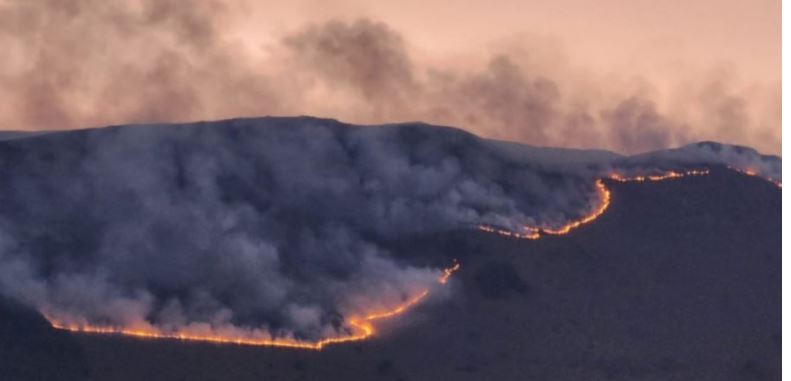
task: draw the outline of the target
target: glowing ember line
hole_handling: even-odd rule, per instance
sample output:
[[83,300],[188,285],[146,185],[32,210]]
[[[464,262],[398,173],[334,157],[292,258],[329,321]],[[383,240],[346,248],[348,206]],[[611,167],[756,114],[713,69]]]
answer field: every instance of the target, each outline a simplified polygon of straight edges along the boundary
[[[134,329],[63,323],[51,317],[46,317],[53,328],[83,333],[116,334],[141,338],[170,339],[215,343],[320,350],[329,345],[360,341],[368,339],[376,333],[374,321],[401,315],[424,300],[429,294],[429,289],[424,289],[403,303],[382,311],[371,312],[361,317],[350,317],[346,322],[352,332],[346,336],[326,338],[316,341],[305,341],[289,338],[256,338],[224,336],[220,334],[196,334],[181,332],[168,333],[159,331],[153,328],[147,329]],[[611,193],[602,179],[597,179],[594,184],[599,204],[587,215],[558,227],[523,226],[524,231],[519,233],[489,225],[477,225],[479,230],[513,238],[534,240],[540,238],[542,233],[552,235],[563,235],[585,224],[592,222],[604,213],[611,203]],[[629,177],[615,172],[606,178],[618,182],[636,182],[659,181],[690,176],[698,176],[710,174],[708,170],[691,170],[684,172],[669,171],[658,175],[639,176]],[[460,268],[460,264],[456,260],[451,267],[444,269],[437,282],[443,285],[447,283],[452,274]],[[729,167],[730,169],[749,176],[760,176],[754,171]],[[765,179],[782,188],[782,182],[769,178]]]
[[524,228],[526,233],[519,233],[513,232],[509,230],[496,228],[490,225],[481,224],[477,226],[479,230],[518,239],[530,239],[532,240],[540,238],[540,235],[538,231],[526,226]]
[[782,181],[766,176],[762,176],[756,171],[750,168],[746,169],[742,169],[730,166],[728,166],[728,170],[729,169],[739,173],[749,176],[760,177],[772,183],[777,187],[782,188]]
[[425,298],[430,292],[426,289],[421,292],[415,296],[404,303],[390,310],[368,314],[362,319],[365,321],[369,321],[386,318],[398,315],[404,312],[411,307],[417,304]]
[[[605,212],[611,203],[611,193],[602,179],[597,179],[594,184],[598,200],[598,205],[588,214],[577,220],[573,220],[559,227],[541,226],[531,226],[527,225],[523,227],[525,233],[518,233],[503,229],[499,229],[489,225],[478,225],[478,229],[486,232],[493,233],[513,238],[534,240],[540,238],[542,233],[550,235],[564,235],[569,233],[570,231],[595,220]],[[673,179],[690,176],[700,176],[709,174],[709,170],[691,170],[683,172],[669,171],[658,175],[636,176],[631,177],[616,173],[610,174],[607,179],[619,182],[635,182],[658,181]]]
[[556,235],[563,235],[576,228],[584,224],[590,223],[604,213],[609,206],[611,201],[611,193],[606,187],[601,179],[597,179],[595,183],[596,191],[600,201],[599,205],[595,209],[594,211],[578,220],[570,222],[558,228],[542,228],[541,231],[547,234]]
[[456,260],[454,258],[453,264],[450,268],[443,269],[443,273],[438,280],[439,283],[443,285],[447,283],[452,274],[460,269],[460,263]]
[[[46,317],[53,328],[82,333],[105,334],[112,334],[151,339],[169,339],[213,343],[276,347],[315,350],[320,350],[328,345],[360,341],[367,339],[375,334],[376,330],[373,324],[375,320],[390,318],[402,314],[425,299],[429,294],[429,289],[425,289],[406,301],[386,310],[368,313],[362,317],[350,317],[346,323],[354,331],[346,336],[326,338],[316,341],[305,341],[289,338],[257,338],[224,336],[216,333],[204,334],[197,334],[182,332],[167,333],[153,329],[130,329],[126,328],[63,323],[52,317]],[[451,275],[460,268],[460,264],[456,260],[452,266],[443,270],[442,274],[436,281],[442,285],[447,283]]]
[[611,174],[608,178],[615,181],[622,182],[635,182],[658,181],[693,176],[709,175],[709,170],[690,170],[683,172],[670,171],[658,175],[638,176],[628,177],[617,173]]

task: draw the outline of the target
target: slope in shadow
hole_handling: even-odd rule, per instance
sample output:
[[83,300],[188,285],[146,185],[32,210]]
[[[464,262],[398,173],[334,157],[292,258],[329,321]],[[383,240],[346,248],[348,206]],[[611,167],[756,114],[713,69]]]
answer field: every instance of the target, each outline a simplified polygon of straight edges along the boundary
[[64,332],[54,332],[48,322],[37,312],[4,297],[0,296],[0,380],[46,380],[61,381],[82,380],[89,376],[89,369],[80,347],[71,336]]
[[[727,380],[780,379],[781,192],[769,182],[716,168],[710,175],[653,183],[612,183],[613,204],[600,219],[563,237],[544,237],[539,241],[515,240],[479,232],[460,231],[416,237],[397,243],[396,254],[418,261],[445,263],[451,258],[459,258],[463,266],[449,285],[451,292],[444,300],[424,304],[402,319],[387,323],[382,334],[369,342],[312,352],[82,335],[73,335],[89,368],[84,379],[103,380],[258,380],[330,380],[537,379],[560,380]],[[36,353],[63,338],[51,330],[47,339],[39,335],[20,350]],[[58,356],[41,357],[39,369],[59,369],[63,363]],[[26,331],[2,329],[3,341]],[[26,315],[16,318],[42,322]]]

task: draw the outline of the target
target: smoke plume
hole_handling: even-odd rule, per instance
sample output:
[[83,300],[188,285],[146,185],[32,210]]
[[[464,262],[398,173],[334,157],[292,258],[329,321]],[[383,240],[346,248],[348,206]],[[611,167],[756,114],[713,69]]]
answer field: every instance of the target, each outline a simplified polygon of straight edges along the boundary
[[7,130],[53,130],[113,124],[185,121],[264,115],[319,115],[365,124],[412,120],[458,126],[482,136],[539,145],[610,149],[630,153],[666,148],[704,139],[749,145],[770,153],[780,153],[780,90],[744,84],[729,70],[713,70],[665,91],[648,79],[599,74],[577,69],[525,40],[498,47],[487,56],[456,60],[446,57],[423,57],[396,29],[375,20],[328,20],[290,29],[281,36],[260,36],[269,45],[252,47],[237,37],[236,21],[245,16],[245,2],[233,7],[224,2],[204,1],[188,6],[173,0],[142,0],[134,2],[109,2],[96,0],[34,1],[11,0],[0,3],[0,42],[6,57],[0,64],[0,126]]
[[281,337],[313,339],[343,335],[345,319],[396,304],[436,284],[440,264],[419,261],[393,249],[390,243],[417,235],[486,225],[518,232],[525,226],[555,226],[588,213],[596,203],[593,179],[613,172],[698,168],[703,165],[765,163],[759,170],[780,170],[779,159],[757,155],[754,151],[709,143],[629,158],[607,152],[531,148],[512,143],[485,140],[457,129],[416,124],[361,127],[315,118],[263,118],[180,125],[139,125],[56,133],[0,141],[0,252],[0,291],[35,308],[58,322],[184,332],[222,333],[237,337]]

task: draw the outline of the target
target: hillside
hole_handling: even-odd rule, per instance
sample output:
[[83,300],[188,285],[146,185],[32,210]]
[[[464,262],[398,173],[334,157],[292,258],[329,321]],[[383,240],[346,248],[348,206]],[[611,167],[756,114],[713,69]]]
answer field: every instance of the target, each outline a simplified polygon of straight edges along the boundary
[[[10,379],[119,380],[373,379],[412,380],[449,379],[660,380],[778,379],[780,370],[780,189],[770,182],[731,170],[707,154],[652,153],[633,158],[591,151],[574,160],[555,161],[557,154],[534,150],[524,156],[457,130],[415,125],[386,127],[372,140],[354,135],[357,127],[321,122],[314,129],[267,136],[243,125],[222,133],[185,127],[129,128],[46,135],[0,142],[0,172],[13,180],[2,185],[0,279],[6,297],[0,305],[0,374]],[[229,322],[241,327],[260,320],[311,338],[311,325],[299,325],[277,310],[291,301],[248,303],[258,284],[283,284],[288,294],[326,309],[321,319],[351,308],[308,293],[336,284],[357,285],[360,279],[382,288],[363,297],[388,299],[387,286],[409,294],[413,283],[434,277],[433,270],[456,259],[463,265],[446,287],[431,286],[431,297],[402,316],[376,324],[380,332],[368,340],[310,351],[83,334],[54,330],[36,310],[37,303],[69,314],[80,313],[97,321],[138,316],[133,306],[147,305],[147,318],[163,324],[164,301],[181,298],[184,318],[201,319],[187,291],[209,285],[216,300],[239,313]],[[604,181],[613,199],[601,216],[565,235],[529,240],[510,238],[474,229],[476,223],[491,223],[506,228],[525,222],[552,224],[581,215],[593,203],[592,180],[614,170],[632,173],[703,167],[710,174],[652,182]],[[261,231],[258,237],[277,249],[278,270],[250,280],[242,264],[269,250],[261,245],[246,258],[247,246],[203,246],[200,234],[225,241],[229,233],[210,219],[234,209],[236,231]],[[706,143],[685,149],[745,153],[765,171],[779,169],[779,160],[749,151]],[[383,167],[369,167],[367,144],[395,143]],[[374,221],[380,207],[400,199],[425,202]],[[270,159],[291,153],[303,159],[305,167],[289,162],[288,176],[276,173],[285,163]],[[383,183],[370,195],[355,179],[362,174]],[[75,284],[99,285],[102,292],[60,294]],[[410,164],[394,183],[386,180],[402,157]],[[348,149],[341,157],[325,149],[331,140]],[[131,297],[129,291],[142,287],[155,299]],[[290,136],[275,145],[260,145],[263,138]],[[358,267],[353,262],[373,259],[379,267]],[[253,149],[281,147],[276,157]],[[486,198],[468,190],[470,181],[480,186]],[[302,270],[288,267],[300,261],[316,266]],[[109,228],[134,234],[129,242]],[[347,294],[326,292],[325,298],[344,298]],[[94,278],[98,270],[109,271],[110,277]],[[116,315],[121,305],[130,308],[128,315]],[[108,311],[92,300],[115,306]],[[316,235],[300,233],[309,225]],[[461,199],[446,195],[455,188]],[[382,266],[391,272],[368,272]],[[307,137],[324,137],[305,145]],[[425,214],[425,207],[443,206]],[[225,190],[219,196],[206,189]],[[180,214],[196,210],[210,214]],[[345,227],[341,233],[326,226]]]

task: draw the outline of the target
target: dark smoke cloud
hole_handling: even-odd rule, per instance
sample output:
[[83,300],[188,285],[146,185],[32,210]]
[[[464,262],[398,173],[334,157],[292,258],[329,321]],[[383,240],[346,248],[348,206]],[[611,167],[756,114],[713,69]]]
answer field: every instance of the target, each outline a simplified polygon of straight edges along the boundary
[[305,30],[285,38],[284,44],[296,55],[296,59],[308,70],[315,72],[334,86],[347,86],[356,91],[366,99],[371,99],[375,102],[381,98],[388,101],[416,91],[415,69],[408,54],[404,42],[399,35],[384,24],[372,22],[368,20],[359,20],[350,24],[337,21],[332,21],[320,26],[310,26]]
[[417,262],[406,253],[393,250],[391,243],[417,235],[489,225],[521,233],[523,225],[558,225],[589,212],[597,202],[592,180],[613,170],[641,172],[728,163],[765,164],[762,170],[780,170],[779,159],[759,156],[755,151],[710,143],[630,158],[607,152],[532,148],[512,143],[484,140],[460,130],[417,124],[372,127],[349,126],[333,120],[305,118],[268,118],[181,125],[142,125],[48,134],[0,141],[0,243],[0,291],[64,322],[199,332],[219,332],[236,336],[317,338],[343,333],[343,319],[402,302],[406,297],[436,285],[439,264]]
[[366,20],[348,22],[335,20],[296,29],[262,52],[251,48],[234,37],[234,21],[244,16],[244,7],[233,7],[224,2],[204,1],[188,6],[173,0],[125,3],[88,0],[13,1],[0,3],[0,39],[6,58],[0,65],[0,126],[5,129],[61,129],[122,123],[178,121],[272,114],[329,116],[360,123],[379,123],[403,120],[417,120],[460,127],[488,137],[542,145],[607,148],[625,152],[636,152],[674,146],[697,140],[721,140],[751,145],[772,152],[779,152],[780,95],[742,86],[729,74],[716,72],[679,85],[680,90],[665,96],[641,86],[629,86],[630,81],[574,71],[568,65],[536,64],[529,45],[499,48],[484,63],[429,61],[415,53],[399,33],[382,23]]
[[410,235],[471,227],[482,222],[512,228],[542,218],[562,218],[556,210],[583,209],[591,186],[581,176],[558,180],[552,172],[525,162],[503,165],[503,156],[473,136],[457,130],[411,126],[380,128],[351,128],[329,120],[301,119],[234,120],[217,125],[137,126],[48,135],[3,141],[0,147],[0,171],[7,180],[0,187],[0,233],[0,282],[3,292],[65,322],[174,329],[317,338],[338,333],[343,318],[401,302],[406,297],[437,284],[438,269],[408,262],[389,250],[387,242]]
[[621,102],[613,110],[608,110],[603,113],[603,119],[608,127],[607,130],[611,132],[611,139],[619,146],[630,147],[639,152],[647,151],[661,147],[668,147],[674,142],[672,134],[681,130],[681,128],[674,126],[672,121],[667,120],[663,115],[659,114],[654,103],[650,101],[636,97],[632,97]]
[[[549,79],[541,77],[531,78],[517,65],[503,54],[492,59],[485,71],[438,85],[445,91],[435,96],[439,99],[446,98],[450,100],[446,105],[439,101],[431,104],[438,104],[444,118],[451,119],[460,118],[459,125],[485,125],[491,121],[497,135],[515,134],[515,139],[542,145],[551,144],[546,131],[559,115],[558,104],[561,95],[556,84]],[[440,81],[439,76],[434,81]]]

